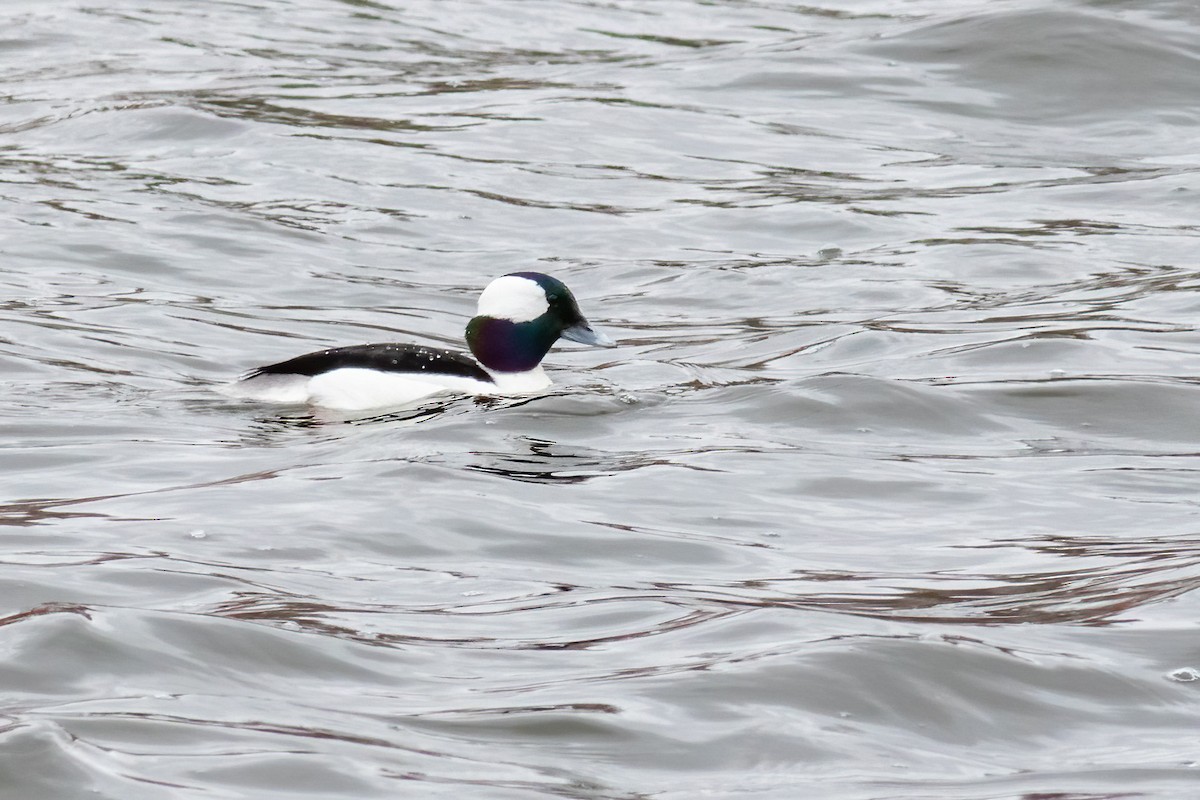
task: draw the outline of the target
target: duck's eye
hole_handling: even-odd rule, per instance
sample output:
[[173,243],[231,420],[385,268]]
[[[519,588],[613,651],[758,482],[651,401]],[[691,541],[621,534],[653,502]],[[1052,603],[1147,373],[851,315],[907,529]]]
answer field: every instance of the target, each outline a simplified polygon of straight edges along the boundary
[[557,294],[552,293],[547,295],[547,299],[549,303],[553,303],[557,302],[559,298]]

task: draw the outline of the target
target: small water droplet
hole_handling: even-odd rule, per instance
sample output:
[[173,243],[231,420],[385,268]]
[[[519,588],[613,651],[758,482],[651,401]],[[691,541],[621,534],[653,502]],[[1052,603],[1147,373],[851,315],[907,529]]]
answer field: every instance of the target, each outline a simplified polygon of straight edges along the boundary
[[202,529],[196,529],[189,532],[188,536],[193,539],[203,539],[207,537],[207,533]]
[[1067,371],[1063,369],[1052,369],[1049,374],[1052,379],[1057,379],[1061,378],[1066,377]]
[[287,630],[292,631],[297,631],[301,630],[300,624],[294,621],[289,620],[281,623],[280,627]]
[[1170,672],[1167,677],[1172,680],[1179,682],[1192,682],[1200,680],[1200,669],[1192,667],[1183,667]]

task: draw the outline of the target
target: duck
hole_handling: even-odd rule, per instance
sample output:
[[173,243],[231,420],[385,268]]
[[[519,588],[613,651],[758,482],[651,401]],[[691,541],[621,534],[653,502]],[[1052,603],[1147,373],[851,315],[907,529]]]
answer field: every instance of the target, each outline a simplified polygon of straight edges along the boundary
[[561,281],[544,273],[524,271],[506,274],[491,281],[478,298],[476,313],[466,326],[465,339],[471,354],[407,343],[377,343],[338,347],[308,353],[274,364],[253,368],[237,379],[218,388],[223,395],[240,400],[282,404],[307,404],[329,409],[351,411],[409,405],[433,395],[448,393],[487,396],[531,395],[552,385],[540,362],[560,338],[590,346],[611,347],[617,343],[586,320],[569,288]]

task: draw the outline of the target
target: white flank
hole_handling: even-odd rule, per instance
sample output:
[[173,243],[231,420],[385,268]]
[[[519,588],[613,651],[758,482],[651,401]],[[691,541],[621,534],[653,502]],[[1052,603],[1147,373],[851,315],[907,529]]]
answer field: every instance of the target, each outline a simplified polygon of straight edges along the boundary
[[308,381],[310,376],[286,374],[266,374],[238,380],[216,387],[217,392],[231,398],[271,403],[301,404],[309,401]]
[[479,297],[476,315],[509,320],[517,323],[530,321],[539,317],[549,309],[544,290],[533,280],[515,276],[503,276],[492,281]]
[[273,374],[255,376],[216,387],[220,394],[237,399],[280,404],[310,404],[330,409],[350,411],[405,406],[442,392],[472,395],[504,395],[532,393],[545,388],[552,383],[539,366],[535,370],[519,373],[494,373],[495,384],[464,377],[425,372],[406,374],[358,368],[343,368],[313,376]]
[[496,390],[488,384],[469,378],[428,373],[406,374],[359,368],[341,368],[312,377],[308,382],[309,402],[330,409],[351,410],[403,406],[441,392],[452,392],[469,394],[486,393]]

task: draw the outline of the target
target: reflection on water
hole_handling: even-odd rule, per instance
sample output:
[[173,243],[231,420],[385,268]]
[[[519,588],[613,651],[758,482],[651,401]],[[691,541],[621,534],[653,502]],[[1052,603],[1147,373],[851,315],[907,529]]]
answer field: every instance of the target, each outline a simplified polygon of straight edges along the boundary
[[[1197,650],[1196,354],[1196,12],[1190,4],[853,3],[335,2],[170,3],[130,0],[97,9],[15,2],[0,59],[8,88],[0,105],[0,198],[9,219],[0,266],[0,532],[0,683],[0,797],[371,797],[622,798],[848,798],[1180,798],[1194,794]],[[459,347],[480,286],[520,268],[562,275],[622,347],[600,354],[563,345],[547,360],[556,385],[541,397],[441,398],[420,407],[355,414],[231,403],[211,390],[251,366],[336,344],[396,340]]]
[[[565,446],[549,441],[519,437],[518,442],[522,448],[521,453],[479,452],[469,454],[474,463],[464,463],[463,468],[518,481],[538,483],[579,483],[593,478],[649,467],[677,466],[681,468],[702,471],[717,471],[713,468],[673,461],[671,451],[634,451],[622,453],[605,452],[588,448]],[[685,451],[676,451],[673,455],[694,455],[698,450],[690,449]]]
[[29,526],[69,519],[84,518],[101,518],[107,515],[89,512],[56,511],[57,507],[67,504],[71,501],[56,500],[47,502],[23,502],[0,505],[0,525],[13,526]]
[[687,585],[663,586],[673,595],[697,595],[707,600],[735,606],[774,606],[820,610],[930,623],[1064,623],[1108,624],[1130,621],[1130,611],[1182,595],[1200,586],[1200,543],[1194,538],[1137,542],[1055,538],[1048,540],[991,544],[985,547],[1023,547],[1038,553],[1068,558],[1082,566],[1022,574],[974,574],[826,573],[806,572],[782,578],[753,579],[711,587]]

